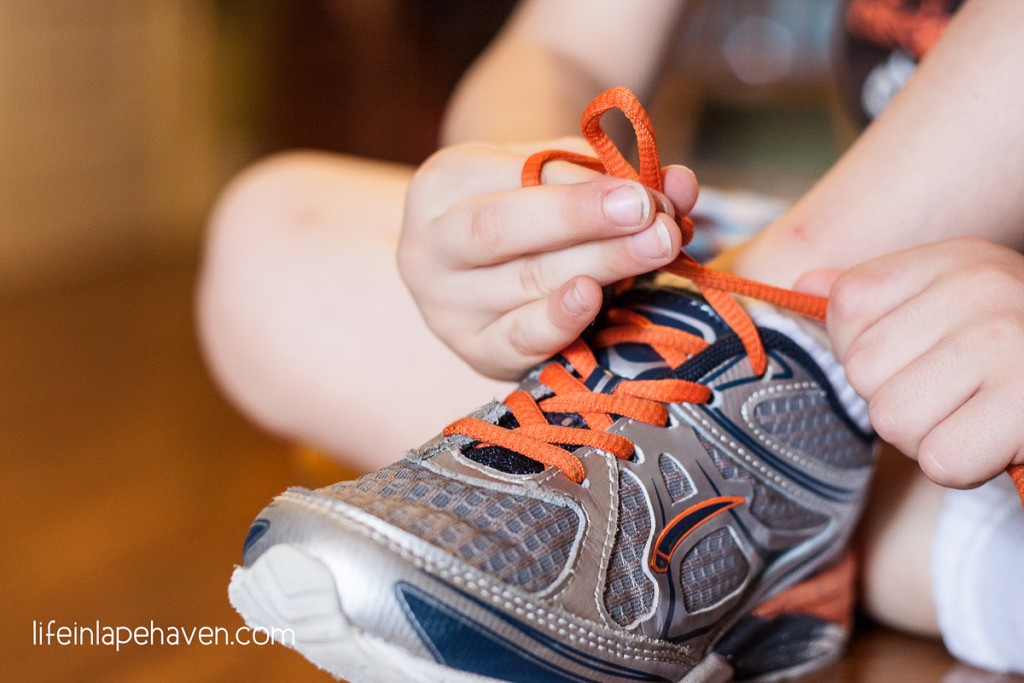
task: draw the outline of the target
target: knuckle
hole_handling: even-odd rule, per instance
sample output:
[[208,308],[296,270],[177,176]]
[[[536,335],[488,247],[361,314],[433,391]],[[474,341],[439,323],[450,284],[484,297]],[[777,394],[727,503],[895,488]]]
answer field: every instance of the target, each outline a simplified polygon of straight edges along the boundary
[[885,393],[880,392],[868,402],[868,415],[873,428],[880,438],[898,448],[906,454],[913,457],[916,453],[917,440],[909,421],[904,418],[899,406],[889,399]]
[[949,250],[961,255],[976,254],[982,254],[986,253],[992,249],[993,243],[988,240],[978,236],[970,235],[964,235],[951,238],[943,243],[936,245],[941,248]]
[[501,245],[507,229],[504,215],[485,202],[475,207],[472,211],[469,218],[469,226],[470,242],[477,247],[489,250],[493,250]]
[[1000,276],[1005,285],[1008,294],[1012,294],[1015,298],[1019,298],[1022,289],[1024,289],[1024,267],[1022,267],[1021,258],[1020,254],[1008,250],[1008,258],[998,260],[993,263],[993,267]]
[[531,335],[527,331],[526,327],[519,318],[514,318],[509,325],[507,339],[509,348],[515,356],[522,357],[532,356],[536,353]]
[[450,310],[451,306],[439,305],[439,301],[428,299],[416,299],[424,321],[429,330],[444,343],[459,352],[463,335],[456,333],[465,329],[465,322],[459,327],[459,320],[453,319]]
[[957,275],[963,286],[971,287],[980,293],[991,296],[1000,296],[1009,287],[1019,280],[1016,275],[1006,264],[989,260],[979,260],[962,266],[957,270]]
[[518,317],[514,317],[509,324],[506,337],[507,344],[505,353],[495,355],[492,349],[490,357],[491,364],[496,367],[501,366],[507,370],[504,374],[517,375],[529,367],[550,355],[544,348],[535,328]]
[[616,242],[603,246],[597,251],[595,260],[588,266],[586,272],[601,276],[597,278],[603,283],[610,283],[637,275],[649,270],[648,264],[643,263],[639,257],[633,254],[631,249],[625,248],[617,248]]
[[525,298],[531,299],[538,299],[550,294],[549,278],[545,264],[545,260],[539,256],[528,256],[519,260],[517,266],[517,273],[518,285]]
[[603,206],[604,198],[609,192],[604,186],[604,180],[563,186],[549,185],[547,190],[557,202],[552,213],[554,231],[567,240],[575,241],[598,236],[609,222],[604,213]]
[[829,297],[829,315],[836,322],[841,323],[855,319],[864,311],[867,299],[866,289],[859,280],[847,274],[842,274],[833,285]]
[[1024,319],[1019,315],[1011,312],[1001,311],[988,316],[973,327],[973,335],[982,347],[1019,348],[1024,338]]
[[439,174],[443,173],[446,157],[449,151],[444,149],[431,155],[416,168],[411,176],[407,192],[410,199],[429,194],[435,178]]
[[431,256],[430,244],[419,238],[418,231],[402,230],[395,253],[395,262],[400,276],[405,284],[411,288],[422,286],[429,288],[439,277],[437,261]]
[[1024,289],[1024,272],[1019,263],[1010,262],[1002,260],[992,260],[976,264],[970,270],[970,279],[968,285],[976,290],[980,296],[991,301],[1019,301]]
[[408,191],[410,198],[446,194],[453,179],[458,177],[472,160],[487,152],[487,146],[480,143],[463,143],[445,147],[433,153],[416,168],[411,177]]
[[414,175],[423,175],[427,177],[439,173],[444,173],[448,169],[454,166],[461,166],[467,159],[479,154],[484,146],[478,143],[461,143],[444,147],[435,152],[422,162]]
[[481,374],[487,376],[494,376],[499,367],[496,362],[494,354],[492,349],[484,348],[479,344],[474,345],[468,345],[461,347],[452,347],[460,358],[476,371]]
[[872,373],[871,355],[865,351],[864,345],[855,343],[848,351],[843,360],[843,366],[847,381],[862,398],[872,399],[871,385]]

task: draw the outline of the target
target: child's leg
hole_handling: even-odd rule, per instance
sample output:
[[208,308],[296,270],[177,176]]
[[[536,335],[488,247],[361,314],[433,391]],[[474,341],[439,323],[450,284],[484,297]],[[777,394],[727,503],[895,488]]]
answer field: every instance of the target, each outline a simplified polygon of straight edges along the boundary
[[859,531],[861,567],[861,590],[860,601],[863,609],[874,618],[896,629],[934,638],[939,632],[934,608],[932,584],[929,570],[932,543],[946,491],[926,478],[915,462],[886,444],[880,455],[871,493]]
[[200,281],[198,311],[200,338],[213,373],[232,400],[255,421],[283,436],[322,447],[358,468],[375,468],[398,459],[406,449],[425,441],[452,419],[506,391],[504,385],[480,377],[435,338],[426,327],[398,275],[394,257],[410,168],[323,154],[292,154],[265,160],[241,175],[224,193],[214,213]]

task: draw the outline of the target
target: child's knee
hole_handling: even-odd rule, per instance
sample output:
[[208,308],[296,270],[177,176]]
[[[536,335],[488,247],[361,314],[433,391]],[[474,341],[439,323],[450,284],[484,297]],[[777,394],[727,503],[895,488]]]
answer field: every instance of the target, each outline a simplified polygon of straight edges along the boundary
[[311,152],[287,152],[271,156],[252,165],[237,176],[221,193],[211,218],[210,233],[211,246],[216,247],[218,241],[228,242],[230,246],[237,246],[237,242],[263,241],[270,247],[274,240],[284,240],[301,230],[308,232],[324,226],[325,221],[331,214],[327,207],[332,200],[330,178],[330,163],[328,155]]
[[259,378],[266,373],[263,353],[270,354],[281,338],[291,332],[283,328],[282,317],[290,305],[295,286],[289,284],[290,273],[303,269],[303,262],[313,250],[302,245],[310,237],[302,235],[297,221],[310,197],[297,190],[318,173],[319,155],[304,153],[289,153],[274,156],[253,165],[237,176],[222,192],[211,217],[197,285],[196,315],[199,340],[211,372],[234,402],[251,414],[265,412],[262,396],[267,393]]
[[308,269],[310,261],[323,254],[325,241],[337,240],[337,236],[329,234],[337,225],[327,225],[333,212],[329,207],[331,183],[323,177],[330,172],[330,156],[306,151],[276,154],[254,164],[240,174],[223,190],[212,213],[203,256],[198,290],[200,332],[216,332],[232,325],[237,317],[271,315],[276,304],[286,304],[289,297],[289,273]]

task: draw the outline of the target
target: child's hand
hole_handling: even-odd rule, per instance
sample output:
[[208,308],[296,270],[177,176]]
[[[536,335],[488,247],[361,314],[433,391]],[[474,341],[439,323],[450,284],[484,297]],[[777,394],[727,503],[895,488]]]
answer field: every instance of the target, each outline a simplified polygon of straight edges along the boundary
[[697,196],[694,174],[679,166],[664,170],[664,195],[630,181],[610,177],[560,161],[544,166],[544,186],[521,188],[521,166],[530,153],[546,148],[571,149],[589,153],[582,140],[570,139],[528,148],[462,145],[441,150],[420,167],[410,184],[398,253],[399,268],[431,330],[478,371],[498,379],[517,379],[531,366],[557,352],[575,339],[600,311],[603,286],[656,269],[676,258],[681,246],[680,231],[672,215],[689,213]]
[[852,386],[869,404],[869,415],[878,435],[918,461],[927,476],[941,485],[965,488],[985,482],[1012,464],[1024,463],[1024,255],[978,238],[961,238],[927,245],[875,259],[846,271],[814,271],[803,276],[796,286],[805,291],[831,296],[827,321],[829,336]]

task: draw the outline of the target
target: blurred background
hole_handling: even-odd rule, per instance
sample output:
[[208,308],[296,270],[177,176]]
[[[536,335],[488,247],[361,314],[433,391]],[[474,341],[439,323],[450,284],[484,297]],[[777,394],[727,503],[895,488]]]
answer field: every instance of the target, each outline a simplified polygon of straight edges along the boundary
[[[15,681],[156,681],[327,680],[302,659],[282,648],[174,646],[128,647],[32,645],[33,623],[210,626],[241,626],[226,600],[227,581],[249,521],[269,498],[290,484],[317,485],[353,474],[255,430],[226,403],[208,378],[196,346],[192,314],[194,281],[207,216],[220,188],[246,164],[274,150],[307,147],[417,164],[434,149],[444,103],[462,71],[489,41],[514,5],[503,0],[0,0],[0,447],[2,454],[0,525],[5,546],[0,571],[5,606],[0,621],[0,679]],[[849,136],[829,89],[831,0],[704,0],[679,47],[668,84],[652,107],[656,130],[678,130],[662,140],[663,159],[690,163],[703,182],[794,197],[828,166]],[[870,628],[848,658],[814,680],[933,680],[970,674],[954,668],[939,646]],[[658,126],[670,116],[686,126]]]
[[[210,205],[224,181],[248,162],[273,150],[310,147],[411,163],[419,162],[434,149],[443,105],[460,74],[497,31],[515,3],[510,0],[160,0],[145,3],[131,0],[2,0],[0,6],[0,286],[6,299],[41,288],[78,283],[146,263],[195,253]],[[760,157],[763,167],[812,173],[834,154],[828,121],[819,116],[828,81],[828,40],[835,4],[830,0],[717,1],[700,3],[688,34],[681,37],[673,86],[662,91],[653,115],[691,120],[691,127],[662,126],[675,135],[661,144],[681,145],[701,123],[717,122],[700,151],[710,163],[736,163],[746,148]],[[787,135],[761,133],[774,125],[788,131]],[[722,143],[743,137],[727,154]]]

